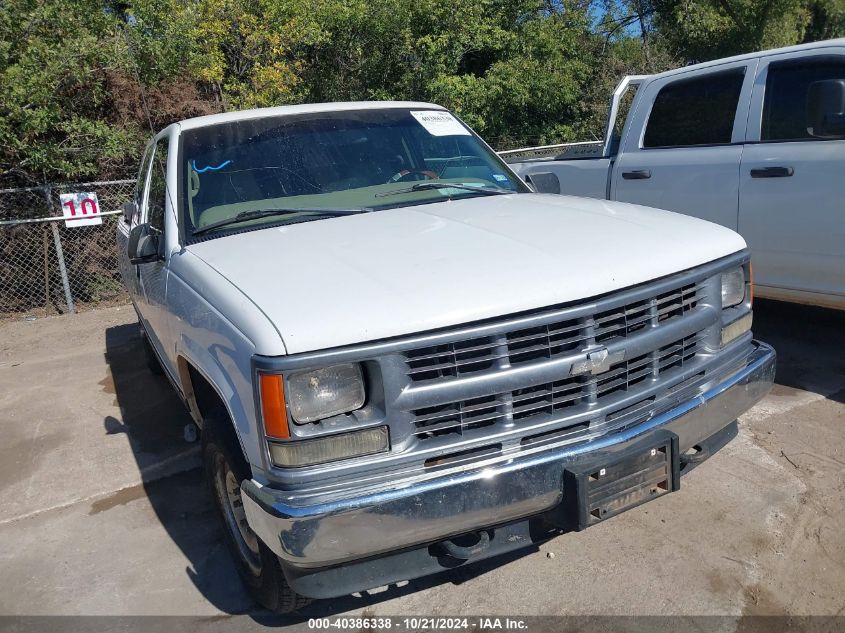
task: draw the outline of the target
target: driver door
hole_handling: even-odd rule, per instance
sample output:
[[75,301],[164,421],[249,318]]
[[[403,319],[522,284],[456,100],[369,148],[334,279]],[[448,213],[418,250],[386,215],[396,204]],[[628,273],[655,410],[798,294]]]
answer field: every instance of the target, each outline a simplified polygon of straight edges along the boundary
[[167,175],[170,135],[159,138],[156,142],[152,157],[149,177],[143,206],[141,210],[141,221],[149,224],[152,232],[158,234],[159,258],[154,261],[136,265],[139,288],[139,309],[142,322],[153,346],[166,370],[173,375],[175,349],[171,343],[170,320],[165,303],[168,272],[167,266],[168,256],[166,245],[166,214],[170,207],[168,201]]

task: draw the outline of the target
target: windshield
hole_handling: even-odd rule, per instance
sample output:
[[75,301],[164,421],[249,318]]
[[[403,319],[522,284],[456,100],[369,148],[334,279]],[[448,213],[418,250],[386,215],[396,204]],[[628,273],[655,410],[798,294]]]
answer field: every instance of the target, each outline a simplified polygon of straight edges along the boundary
[[296,222],[326,220],[353,212],[362,212],[505,192],[521,193],[528,191],[498,157],[452,115],[445,111],[385,108],[257,118],[187,130],[181,134],[180,197],[189,239],[195,232],[204,239],[235,231]]

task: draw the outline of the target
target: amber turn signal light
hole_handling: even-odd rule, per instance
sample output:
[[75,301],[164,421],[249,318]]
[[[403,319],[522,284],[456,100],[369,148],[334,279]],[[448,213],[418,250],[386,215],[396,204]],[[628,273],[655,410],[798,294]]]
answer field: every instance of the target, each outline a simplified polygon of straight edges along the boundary
[[749,285],[750,303],[753,307],[754,295],[753,267],[749,261]]
[[283,376],[276,374],[260,374],[260,393],[264,428],[266,436],[280,439],[286,439],[290,438],[284,395]]

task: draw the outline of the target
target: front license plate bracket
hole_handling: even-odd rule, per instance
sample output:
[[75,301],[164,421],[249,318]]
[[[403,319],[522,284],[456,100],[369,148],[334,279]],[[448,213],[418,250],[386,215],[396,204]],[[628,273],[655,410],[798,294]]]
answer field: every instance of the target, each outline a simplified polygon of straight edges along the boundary
[[679,489],[680,483],[680,468],[678,436],[670,431],[659,430],[617,451],[566,468],[563,477],[563,499],[561,509],[566,529],[579,531],[603,521],[642,504]]

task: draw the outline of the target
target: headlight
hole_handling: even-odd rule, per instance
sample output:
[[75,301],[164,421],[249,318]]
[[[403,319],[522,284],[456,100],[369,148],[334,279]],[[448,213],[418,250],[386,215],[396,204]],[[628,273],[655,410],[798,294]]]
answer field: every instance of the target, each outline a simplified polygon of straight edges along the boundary
[[289,375],[287,382],[287,399],[294,421],[301,424],[312,422],[361,408],[365,401],[365,389],[360,365],[347,363]]
[[745,274],[742,266],[728,271],[721,274],[721,288],[722,308],[726,308],[732,306],[742,303],[745,298]]

